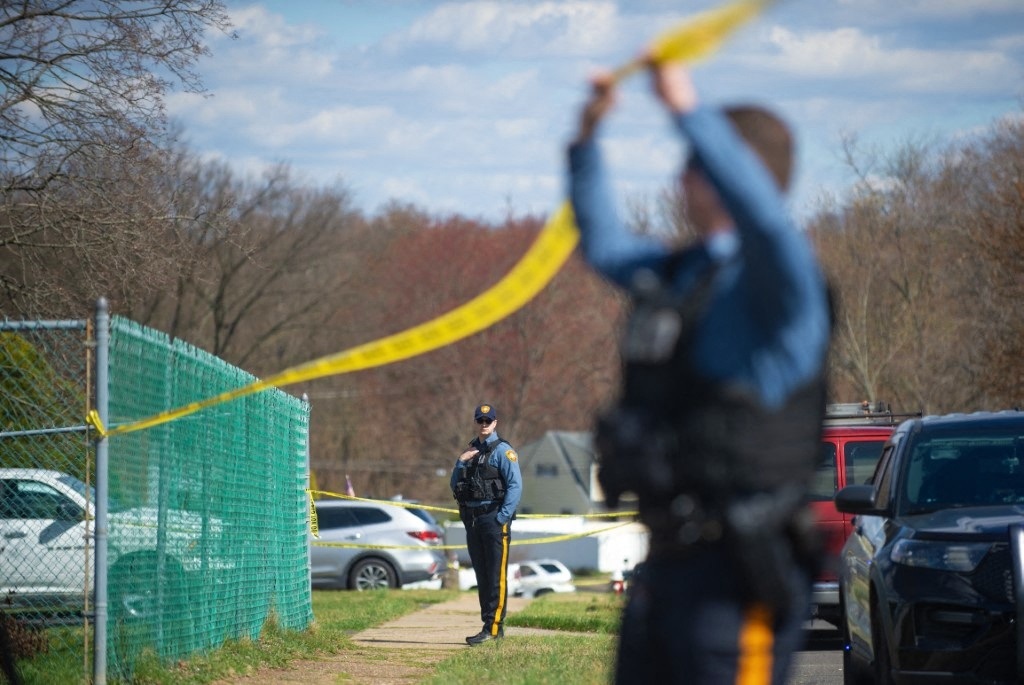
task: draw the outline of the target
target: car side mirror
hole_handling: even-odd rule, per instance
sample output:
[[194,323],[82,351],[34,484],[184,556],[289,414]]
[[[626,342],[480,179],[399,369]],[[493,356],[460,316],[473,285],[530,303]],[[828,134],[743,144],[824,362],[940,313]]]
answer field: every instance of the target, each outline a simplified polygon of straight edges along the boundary
[[841,489],[835,496],[834,500],[836,508],[841,512],[851,514],[859,514],[879,515],[883,513],[875,507],[875,490],[873,485],[851,485]]

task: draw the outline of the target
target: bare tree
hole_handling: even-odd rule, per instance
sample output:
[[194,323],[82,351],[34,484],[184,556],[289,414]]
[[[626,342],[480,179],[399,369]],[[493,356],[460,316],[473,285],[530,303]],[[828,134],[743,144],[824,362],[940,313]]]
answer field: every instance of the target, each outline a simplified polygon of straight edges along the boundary
[[[112,0],[24,0],[0,4],[0,252],[4,308],[20,311],[59,308],[66,300],[58,278],[73,258],[80,259],[76,271],[85,274],[78,288],[108,287],[122,270],[116,258],[148,246],[139,236],[162,232],[155,226],[164,216],[164,207],[147,206],[145,184],[159,176],[165,130],[164,96],[175,84],[194,91],[202,90],[192,66],[207,51],[200,39],[206,29],[228,30],[228,20],[222,3],[214,0],[141,0],[129,3]],[[159,253],[142,252],[147,257],[159,259]],[[100,273],[85,270],[100,266]]]
[[818,251],[830,281],[835,308],[835,314],[831,363],[831,391],[835,400],[874,400],[884,396],[886,378],[891,366],[907,344],[903,331],[888,324],[895,314],[905,307],[895,296],[895,291],[885,281],[885,268],[878,256],[886,242],[871,201],[861,200],[845,208],[842,215],[822,214],[815,218],[810,228],[818,243]]
[[975,271],[973,283],[979,284],[978,298],[980,324],[976,330],[983,340],[984,372],[979,384],[992,407],[1024,407],[1024,271],[1020,268],[1024,260],[1024,169],[1019,161],[1024,158],[1024,124],[1019,119],[999,124],[986,140],[983,150],[962,156],[966,179],[970,183],[972,200],[965,230],[983,258],[984,268]]
[[[832,366],[833,387],[854,394],[854,399],[888,399],[902,409],[935,412],[993,408],[1005,401],[1013,382],[994,393],[994,380],[1020,378],[1011,349],[1020,332],[1013,322],[1019,321],[1020,276],[1012,256],[1019,245],[1019,142],[1014,146],[1010,135],[988,140],[971,140],[943,149],[910,143],[890,152],[868,170],[857,166],[857,157],[847,148],[851,162],[860,172],[861,182],[844,206],[821,214],[810,224],[839,302]],[[997,155],[993,144],[1001,140],[1003,151]]]
[[222,163],[202,162],[182,154],[166,192],[175,230],[165,238],[179,258],[173,289],[146,289],[123,303],[126,315],[188,341],[252,372],[265,375],[310,358],[308,341],[317,336],[336,301],[325,294],[339,292],[352,273],[351,267],[367,234],[361,214],[353,210],[351,196],[345,188],[311,189],[295,186],[286,167],[276,167],[258,180],[240,180]]
[[72,172],[69,168],[77,157],[94,155],[117,146],[127,149],[162,133],[164,122],[163,97],[174,80],[192,90],[202,89],[192,66],[207,51],[201,40],[206,28],[229,29],[223,3],[212,0],[139,0],[128,3],[115,0],[21,0],[0,5],[0,126],[0,161],[4,170],[4,190],[38,190]]
[[103,295],[119,300],[137,287],[159,288],[167,283],[178,257],[165,239],[169,216],[160,191],[165,177],[164,155],[159,151],[139,146],[132,154],[77,158],[70,168],[76,179],[50,185],[39,192],[17,191],[0,194],[0,311],[51,316],[81,316],[90,310],[96,297]]

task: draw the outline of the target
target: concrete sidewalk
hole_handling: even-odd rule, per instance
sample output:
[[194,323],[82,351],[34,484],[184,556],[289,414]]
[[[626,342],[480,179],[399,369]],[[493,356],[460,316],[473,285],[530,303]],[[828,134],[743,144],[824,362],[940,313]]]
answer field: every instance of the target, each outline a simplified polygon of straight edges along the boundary
[[[335,685],[340,682],[356,685],[411,685],[427,678],[436,664],[448,656],[447,651],[471,648],[464,640],[481,629],[480,612],[476,592],[462,592],[456,600],[435,604],[377,627],[350,636],[356,647],[318,659],[294,662],[283,668],[262,668],[255,673],[218,680],[214,685]],[[556,632],[529,628],[505,627],[505,639],[526,635],[544,635]],[[532,600],[509,597],[508,614],[521,610]]]
[[[432,605],[379,626],[355,634],[350,638],[358,645],[392,648],[406,648],[461,649],[468,648],[465,638],[479,632],[482,626],[476,591],[461,592],[456,600]],[[506,638],[529,635],[545,635],[558,631],[506,626],[503,631]],[[509,597],[507,615],[523,609],[532,600],[523,598]]]

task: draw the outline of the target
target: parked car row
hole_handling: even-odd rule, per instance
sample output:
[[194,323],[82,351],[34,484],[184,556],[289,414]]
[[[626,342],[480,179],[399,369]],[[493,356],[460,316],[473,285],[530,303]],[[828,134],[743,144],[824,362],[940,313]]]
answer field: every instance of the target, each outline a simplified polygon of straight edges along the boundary
[[[830,528],[833,552],[840,541],[833,578],[819,578],[815,588],[818,611],[837,623],[844,641],[844,684],[934,682],[1024,683],[1024,526],[1024,412],[1015,410],[909,418],[901,423],[873,418],[826,426],[821,466],[812,504],[824,526]],[[0,589],[8,602],[23,599],[80,600],[84,586],[83,563],[91,543],[85,529],[95,498],[86,485],[63,473],[31,469],[0,469]],[[364,590],[398,587],[439,578],[447,563],[441,549],[443,530],[427,509],[374,501],[322,500],[315,502],[319,536],[309,538],[312,587]],[[522,560],[509,565],[509,594],[526,597],[576,591],[572,572],[557,559]],[[191,512],[173,512],[169,550],[185,572],[193,561],[190,542],[201,528],[220,534],[220,521],[201,521]],[[123,539],[111,534],[111,556],[119,562],[141,559],[156,546],[152,534]],[[121,510],[112,505],[110,517],[128,530],[153,531],[156,512],[143,508]],[[130,615],[146,612],[144,578],[133,591],[112,595],[113,610]],[[459,572],[459,588],[473,590],[477,581],[471,568]]]

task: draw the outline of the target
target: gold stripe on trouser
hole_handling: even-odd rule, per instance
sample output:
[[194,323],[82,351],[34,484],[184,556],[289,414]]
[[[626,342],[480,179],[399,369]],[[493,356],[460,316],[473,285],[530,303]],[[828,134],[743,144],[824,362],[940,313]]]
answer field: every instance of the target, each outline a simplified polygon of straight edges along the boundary
[[740,654],[737,672],[736,685],[769,685],[771,681],[773,661],[773,646],[774,636],[771,626],[771,612],[763,604],[754,604],[746,612],[739,637]]
[[509,543],[508,528],[511,522],[508,522],[502,526],[502,553],[499,577],[499,592],[498,603],[496,607],[492,624],[490,628],[490,635],[496,636],[500,627],[507,595],[507,574]]

